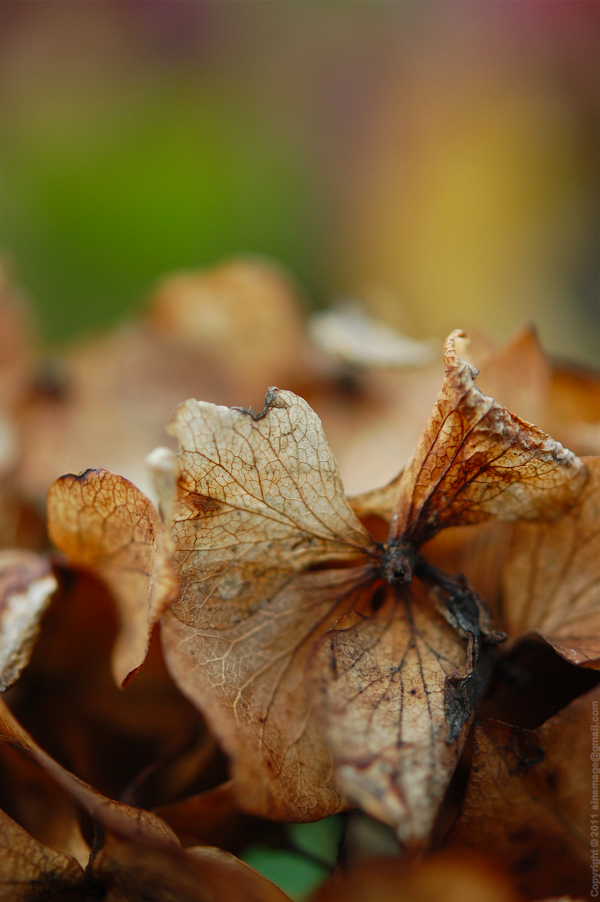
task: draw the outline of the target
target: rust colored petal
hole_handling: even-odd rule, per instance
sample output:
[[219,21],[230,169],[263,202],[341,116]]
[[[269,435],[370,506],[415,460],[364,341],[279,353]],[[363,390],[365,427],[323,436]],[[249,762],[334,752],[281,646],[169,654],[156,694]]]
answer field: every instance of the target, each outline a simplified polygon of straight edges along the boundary
[[41,902],[54,897],[57,893],[80,888],[84,886],[84,873],[79,864],[69,856],[51,849],[31,837],[26,831],[0,810],[0,901],[5,902]]
[[100,469],[86,471],[78,476],[68,474],[55,481],[48,492],[48,526],[51,539],[67,557],[71,565],[89,569],[109,587],[116,602],[120,626],[113,653],[113,673],[118,683],[124,685],[141,665],[146,655],[152,630],[168,606],[177,595],[178,584],[169,560],[169,541],[167,533],[152,503],[128,480],[109,471]]
[[79,806],[34,759],[19,748],[12,747],[6,742],[0,742],[0,807],[33,838],[45,846],[75,859],[83,868],[89,860],[90,848],[82,836]]
[[599,798],[591,758],[594,749],[598,750],[598,707],[600,687],[574,701],[535,731],[522,731],[498,721],[485,721],[477,727],[471,774],[459,816],[445,844],[452,849],[466,848],[489,855],[512,875],[521,891],[530,899],[554,895],[586,896],[591,887],[590,852],[590,816],[598,813]]
[[7,700],[17,718],[62,764],[107,795],[117,797],[139,773],[157,761],[170,761],[204,734],[205,728],[200,715],[175,686],[164,664],[158,631],[154,631],[144,665],[123,691],[115,682],[111,668],[112,653],[119,626],[115,605],[109,590],[89,571],[58,567],[56,574],[60,585],[44,617],[42,629],[30,661]]
[[26,551],[9,550],[0,552],[0,692],[13,684],[29,661],[34,644],[39,632],[40,620],[57,588],[57,584],[48,558]]
[[600,458],[584,458],[590,473],[590,478],[575,506],[559,520],[551,523],[534,524],[530,523],[516,524],[513,528],[510,554],[504,573],[504,591],[502,616],[504,627],[511,636],[515,637],[534,632],[543,636],[561,655],[572,663],[600,667]]
[[475,384],[476,369],[458,357],[455,343],[465,335],[457,330],[447,339],[444,357],[446,376],[435,407],[418,445],[400,480],[397,508],[392,520],[391,539],[405,538],[419,546],[446,526],[478,523],[492,517],[503,520],[550,520],[559,516],[574,503],[587,478],[587,468],[578,458],[536,427],[522,420],[479,390]]
[[453,688],[453,678],[465,668],[463,676],[475,683],[467,660],[466,643],[439,615],[420,582],[414,581],[409,588],[397,593],[383,583],[335,624],[319,643],[310,662],[313,693],[318,700],[321,727],[330,744],[343,786],[354,801],[370,814],[395,826],[402,842],[408,849],[426,845],[437,812],[460,755],[473,710],[474,699],[465,712]]

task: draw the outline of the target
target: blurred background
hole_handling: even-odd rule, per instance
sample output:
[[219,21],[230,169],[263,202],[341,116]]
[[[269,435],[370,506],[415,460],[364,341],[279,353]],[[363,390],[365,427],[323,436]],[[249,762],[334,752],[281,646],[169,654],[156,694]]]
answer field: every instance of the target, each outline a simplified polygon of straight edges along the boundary
[[501,2],[493,0],[302,2],[179,0],[81,2],[0,2],[0,248],[13,259],[22,282],[40,310],[43,338],[49,346],[129,317],[159,277],[175,269],[211,265],[241,251],[271,256],[289,268],[304,288],[308,304],[318,308],[344,296],[358,298],[383,319],[415,337],[443,337],[452,327],[478,328],[500,342],[527,320],[535,321],[549,350],[583,361],[597,361],[600,343],[599,265],[600,5],[586,0]]

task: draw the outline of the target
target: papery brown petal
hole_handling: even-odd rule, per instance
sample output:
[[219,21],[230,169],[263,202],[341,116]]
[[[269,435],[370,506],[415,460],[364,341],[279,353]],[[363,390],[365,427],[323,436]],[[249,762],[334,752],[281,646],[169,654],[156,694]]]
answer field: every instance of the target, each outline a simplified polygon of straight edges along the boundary
[[439,854],[427,858],[413,866],[396,860],[382,859],[351,869],[344,875],[336,876],[322,885],[311,898],[311,902],[406,902],[478,902],[518,902],[522,898],[513,887],[509,879],[490,863],[463,853]]
[[169,560],[170,549],[168,535],[152,503],[128,480],[106,470],[89,470],[78,476],[69,474],[55,481],[48,492],[48,529],[52,541],[68,558],[71,565],[88,568],[109,587],[116,602],[121,627],[113,651],[113,672],[118,684],[124,684],[141,665],[146,655],[151,633],[164,611],[177,595],[178,584]]
[[40,620],[58,586],[48,558],[30,552],[18,550],[0,551],[0,692],[13,684],[29,661],[33,647],[39,632]]
[[318,701],[319,723],[331,747],[342,783],[351,798],[370,814],[396,827],[401,842],[410,849],[426,845],[440,804],[461,752],[472,712],[464,712],[457,730],[452,729],[451,677],[466,663],[466,643],[441,617],[417,580],[398,593],[383,583],[335,624],[316,646],[309,664],[312,694]]
[[[227,568],[227,588],[223,587],[220,595],[243,605],[243,575],[248,566],[294,572],[319,559],[356,558],[373,550],[372,539],[359,523],[345,497],[337,465],[324,436],[319,419],[306,402],[291,392],[269,389],[261,415],[191,400],[179,406],[167,429],[179,439],[178,470],[178,507],[174,517],[173,534],[176,562],[185,556],[185,570],[197,569],[201,562],[205,580]],[[253,599],[257,602],[256,587],[252,587]]]
[[579,459],[536,427],[518,418],[492,399],[482,394],[475,384],[476,369],[458,357],[456,343],[465,333],[455,332],[447,339],[445,350],[446,377],[435,407],[412,458],[400,480],[397,508],[392,520],[390,539],[404,538],[419,546],[446,526],[477,523],[492,517],[505,520],[528,519],[552,520],[571,507],[586,481],[588,471]]
[[595,704],[600,700],[600,687],[575,700],[535,731],[523,731],[520,738],[518,729],[497,721],[485,721],[477,727],[471,774],[459,817],[446,840],[446,846],[453,849],[466,848],[486,854],[493,850],[494,859],[513,876],[519,888],[532,900],[554,894],[587,895],[591,886],[590,855],[590,817],[594,793],[592,754]]
[[84,877],[83,870],[77,862],[69,856],[51,849],[31,837],[26,831],[0,810],[0,901],[5,902],[44,902],[60,892],[84,887]]
[[304,666],[313,644],[349,605],[365,576],[364,568],[337,571],[331,570],[305,573],[294,578],[268,598],[261,596],[259,606],[249,606],[245,612],[221,602],[217,610],[197,603],[191,591],[165,615],[162,628],[166,659],[176,682],[201,710],[230,758],[239,806],[250,813],[290,821],[319,819],[334,813],[347,805],[335,774],[331,753],[315,723],[305,688]]
[[516,524],[512,530],[510,555],[504,573],[503,624],[510,636],[516,637],[533,632],[540,634],[565,658],[572,663],[600,668],[600,457],[583,459],[590,472],[590,477],[575,506],[559,520],[545,524]]
[[301,574],[303,568],[362,563],[376,548],[345,499],[337,467],[316,415],[303,400],[288,392],[270,389],[261,415],[190,401],[180,406],[169,428],[179,438],[178,493],[172,530],[175,566],[183,586],[181,597],[163,619],[165,657],[178,685],[205,714],[232,761],[232,771],[242,806],[249,812],[290,820],[315,819],[335,812],[344,804],[332,769],[331,756],[312,720],[304,688],[304,662],[314,639],[331,625],[335,605],[367,577],[363,567]]
[[180,848],[146,845],[113,833],[108,833],[101,848],[92,861],[91,874],[106,892],[105,902],[130,902],[134,900],[151,899],[155,902],[289,902],[287,895],[251,868],[228,853],[208,847],[184,850]]

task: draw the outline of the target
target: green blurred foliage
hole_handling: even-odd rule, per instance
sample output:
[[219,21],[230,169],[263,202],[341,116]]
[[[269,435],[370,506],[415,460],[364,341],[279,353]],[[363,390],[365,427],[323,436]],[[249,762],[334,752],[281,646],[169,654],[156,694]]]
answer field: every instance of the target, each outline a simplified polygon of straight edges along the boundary
[[11,255],[41,313],[43,339],[52,343],[128,316],[159,277],[175,269],[213,265],[235,253],[269,255],[291,270],[316,305],[349,295],[365,301],[375,314],[412,335],[444,337],[455,326],[480,329],[500,341],[533,318],[549,350],[591,362],[599,350],[598,249],[600,6],[579,0],[472,3],[398,0],[278,3],[268,0],[132,0],[125,2],[42,0],[19,4],[0,0],[0,249]]
[[240,109],[225,106],[226,98],[200,94],[184,83],[175,81],[152,92],[125,114],[119,103],[91,118],[82,129],[76,118],[60,131],[47,127],[30,134],[26,128],[2,144],[0,164],[2,168],[0,243],[15,256],[28,288],[40,304],[44,337],[53,342],[117,317],[123,307],[140,297],[155,279],[174,269],[209,264],[234,253],[262,253],[283,261],[310,286],[316,284],[315,230],[311,215],[313,203],[310,178],[293,147],[261,130],[253,120],[240,121]]
[[294,851],[275,849],[258,844],[248,847],[240,858],[280,888],[295,902],[303,902],[329,874],[326,868]]
[[241,858],[278,886],[294,900],[303,901],[329,875],[337,863],[338,851],[344,828],[344,817],[337,815],[314,823],[298,824],[289,824],[286,828],[288,841],[295,849],[277,849],[258,844],[249,846],[242,854]]

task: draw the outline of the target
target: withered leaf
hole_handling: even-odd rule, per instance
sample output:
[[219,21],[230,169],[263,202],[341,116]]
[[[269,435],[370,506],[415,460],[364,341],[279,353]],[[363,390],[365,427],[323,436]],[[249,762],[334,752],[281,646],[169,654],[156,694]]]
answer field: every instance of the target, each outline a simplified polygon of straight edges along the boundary
[[535,731],[522,731],[498,721],[484,721],[476,728],[474,753],[469,781],[459,817],[446,840],[447,848],[467,848],[490,856],[514,878],[519,888],[531,899],[554,895],[587,896],[591,885],[590,862],[590,815],[593,811],[592,752],[592,717],[600,696],[597,688],[575,700]]
[[446,526],[478,523],[492,517],[502,520],[524,520],[553,519],[573,504],[587,478],[586,468],[578,458],[536,427],[520,419],[478,389],[475,383],[477,371],[472,365],[461,360],[456,351],[456,341],[465,335],[457,330],[446,341],[444,358],[446,377],[435,407],[418,445],[400,480],[398,502],[392,521],[390,534],[392,538],[402,537],[420,545]]
[[69,856],[51,849],[36,840],[0,809],[0,899],[4,902],[43,902],[59,892],[83,887],[83,870],[77,862]]
[[152,503],[129,480],[103,469],[86,471],[78,476],[68,474],[55,481],[48,492],[48,531],[53,542],[67,557],[70,564],[91,570],[109,587],[116,602],[120,621],[120,628],[113,652],[113,673],[119,685],[125,684],[141,665],[146,655],[151,633],[166,608],[177,595],[178,583],[169,561],[169,542],[168,535]]
[[7,550],[0,552],[0,691],[4,690],[14,683],[30,659],[32,649],[39,631],[40,619],[58,585],[48,559],[28,551]]
[[[465,641],[440,617],[422,582],[416,578],[410,587],[395,589],[381,581],[350,610],[343,614],[313,649],[309,681],[319,708],[321,727],[333,751],[340,776],[351,797],[378,819],[398,826],[401,838],[407,845],[428,836],[436,813],[462,749],[461,729],[473,710],[463,712],[458,695],[458,732],[453,730],[452,677],[460,681],[460,671],[465,662]],[[449,730],[454,732],[453,741],[449,742]]]
[[440,801],[462,748],[478,694],[484,685],[488,656],[482,646],[500,641],[484,603],[463,576],[450,577],[425,561],[418,546],[446,525],[480,522],[491,517],[554,517],[573,504],[587,477],[585,465],[553,440],[481,394],[474,384],[474,371],[457,357],[454,333],[446,345],[447,378],[412,462],[392,487],[354,500],[362,520],[386,517],[393,490],[397,495],[387,543],[375,539],[361,524],[344,497],[341,480],[318,419],[306,403],[290,393],[270,388],[261,414],[189,401],[180,406],[169,427],[182,448],[175,462],[176,500],[165,498],[164,510],[173,510],[174,564],[183,585],[181,599],[165,614],[163,632],[166,658],[177,683],[204,713],[232,760],[232,774],[242,806],[250,812],[290,820],[322,817],[344,806],[343,789],[373,813],[394,823],[404,844],[426,843]]
[[515,637],[534,632],[542,636],[568,661],[596,668],[600,667],[600,458],[583,458],[590,472],[590,478],[574,507],[559,520],[549,523],[520,523],[513,527],[509,557],[503,575],[504,586],[502,612],[503,624],[509,635]]

